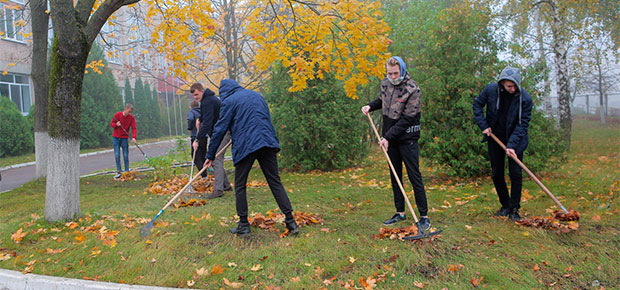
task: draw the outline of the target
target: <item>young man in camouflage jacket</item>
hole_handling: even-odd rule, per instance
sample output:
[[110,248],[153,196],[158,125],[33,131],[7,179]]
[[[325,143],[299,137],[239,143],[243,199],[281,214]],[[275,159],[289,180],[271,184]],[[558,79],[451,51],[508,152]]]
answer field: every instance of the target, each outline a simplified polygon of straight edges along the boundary
[[[402,177],[402,163],[404,162],[409,178],[414,190],[416,204],[421,215],[420,224],[426,230],[430,229],[430,221],[427,215],[428,209],[426,195],[419,167],[419,150],[418,141],[420,134],[421,93],[419,88],[406,69],[406,65],[400,57],[395,56],[388,59],[386,63],[387,77],[381,81],[381,90],[380,97],[369,103],[361,109],[364,114],[374,110],[382,109],[383,121],[382,135],[383,139],[379,142],[380,146],[386,149],[400,180]],[[405,200],[393,173],[390,171],[396,214],[384,222],[385,225],[390,225],[405,219]]]

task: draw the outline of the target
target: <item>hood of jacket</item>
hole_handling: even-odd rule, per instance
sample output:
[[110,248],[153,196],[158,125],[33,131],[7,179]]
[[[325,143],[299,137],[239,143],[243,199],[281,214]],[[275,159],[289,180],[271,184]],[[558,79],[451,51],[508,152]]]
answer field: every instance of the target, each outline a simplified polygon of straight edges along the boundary
[[522,90],[521,89],[521,75],[519,69],[514,67],[506,66],[502,71],[498,80],[498,84],[501,85],[502,80],[508,80],[514,82],[517,86],[519,94]]
[[223,79],[220,84],[219,90],[219,94],[222,101],[223,100],[227,98],[231,95],[237,90],[242,88],[235,80],[229,79]]
[[395,59],[399,62],[400,70],[400,74],[403,78],[405,76],[407,72],[406,69],[406,65],[402,58],[398,56],[394,56]]
[[[519,69],[510,66],[506,66],[502,71],[498,80],[498,90],[500,90],[503,87],[501,83],[503,80],[507,80],[511,81],[515,83],[517,87],[517,90],[514,95],[519,97],[519,124],[521,124],[522,110],[522,96],[521,79],[521,75]],[[496,109],[499,109],[499,104],[500,98],[499,91],[498,92],[498,96],[496,105]]]

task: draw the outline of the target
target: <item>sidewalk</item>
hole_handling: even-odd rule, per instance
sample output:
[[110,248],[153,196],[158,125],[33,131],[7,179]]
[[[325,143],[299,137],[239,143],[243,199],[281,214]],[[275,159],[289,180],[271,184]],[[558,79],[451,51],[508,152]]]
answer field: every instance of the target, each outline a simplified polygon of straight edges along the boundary
[[[0,194],[18,187],[25,183],[35,179],[36,167],[35,161],[30,163],[17,164],[0,168],[1,179],[0,180]],[[81,154],[80,157],[80,176],[86,175],[93,172],[110,168],[115,168],[114,154],[112,149],[108,149],[99,151]],[[140,146],[148,157],[153,157],[163,155],[167,153],[169,149],[176,147],[176,138],[171,140],[161,141],[152,143],[142,144]],[[129,155],[130,162],[135,162],[144,160],[142,153],[138,150],[136,146],[130,146]],[[192,159],[189,156],[189,148],[188,151],[188,159]]]
[[133,285],[114,283],[85,280],[30,274],[24,274],[18,271],[0,269],[0,290],[91,290],[146,290],[150,289],[157,290],[164,290],[181,289],[179,288],[171,288],[151,286]]

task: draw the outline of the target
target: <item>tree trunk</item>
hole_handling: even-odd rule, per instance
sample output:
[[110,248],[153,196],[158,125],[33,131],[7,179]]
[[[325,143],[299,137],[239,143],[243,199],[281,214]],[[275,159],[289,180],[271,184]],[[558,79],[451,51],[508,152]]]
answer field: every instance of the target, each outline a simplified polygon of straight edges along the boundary
[[47,221],[68,220],[80,215],[79,191],[79,154],[81,107],[81,92],[85,65],[90,48],[90,44],[83,35],[78,34],[71,37],[69,41],[60,42],[57,36],[54,37],[51,62],[49,106],[49,130],[50,136],[48,168],[48,174],[46,182],[46,194],[45,217]]
[[37,178],[45,177],[47,173],[47,163],[49,136],[48,129],[48,106],[49,84],[49,73],[47,67],[48,35],[49,18],[46,12],[47,8],[47,1],[43,0],[31,0],[29,3],[31,11],[32,31],[33,39],[31,75],[33,82],[35,101],[35,121],[34,126],[35,148],[36,171],[35,176]]
[[557,78],[557,88],[559,108],[558,107],[560,134],[562,138],[566,143],[566,147],[567,151],[570,150],[571,132],[572,126],[570,86],[568,75],[569,69],[567,62],[567,40],[563,30],[563,22],[560,18],[559,8],[555,5],[553,12],[553,20],[552,27],[553,41],[552,45],[555,59]]

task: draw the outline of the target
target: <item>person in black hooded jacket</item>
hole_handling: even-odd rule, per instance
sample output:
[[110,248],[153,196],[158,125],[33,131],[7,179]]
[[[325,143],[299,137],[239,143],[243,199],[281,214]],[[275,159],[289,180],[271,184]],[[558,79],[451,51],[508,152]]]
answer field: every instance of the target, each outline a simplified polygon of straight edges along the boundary
[[397,183],[396,178],[402,179],[402,162],[406,167],[408,176],[414,190],[416,204],[421,217],[419,223],[425,230],[429,230],[431,226],[430,220],[427,215],[428,209],[426,194],[419,168],[419,151],[418,140],[420,136],[421,93],[419,88],[406,69],[406,65],[400,57],[394,56],[387,60],[386,65],[387,77],[381,81],[381,90],[380,97],[369,103],[360,110],[367,115],[370,111],[382,109],[383,120],[382,139],[379,145],[386,149],[397,173],[397,177],[390,171],[396,213],[389,219],[383,222],[384,225],[390,225],[402,220],[406,219],[405,210],[405,199]]
[[[502,207],[494,215],[499,216],[506,216],[515,221],[521,220],[519,213],[522,184],[522,172],[520,166],[513,160],[509,158],[508,166],[511,185],[510,196],[504,177],[504,168],[506,155],[516,157],[522,161],[524,152],[529,142],[528,132],[533,104],[531,97],[521,86],[521,80],[520,71],[516,68],[508,66],[502,70],[498,82],[488,84],[474,100],[472,105],[475,121],[484,134],[483,141],[488,141],[488,152],[492,170],[492,178]],[[494,141],[487,140],[492,132],[507,147],[505,151]],[[486,116],[482,111],[486,105]]]

